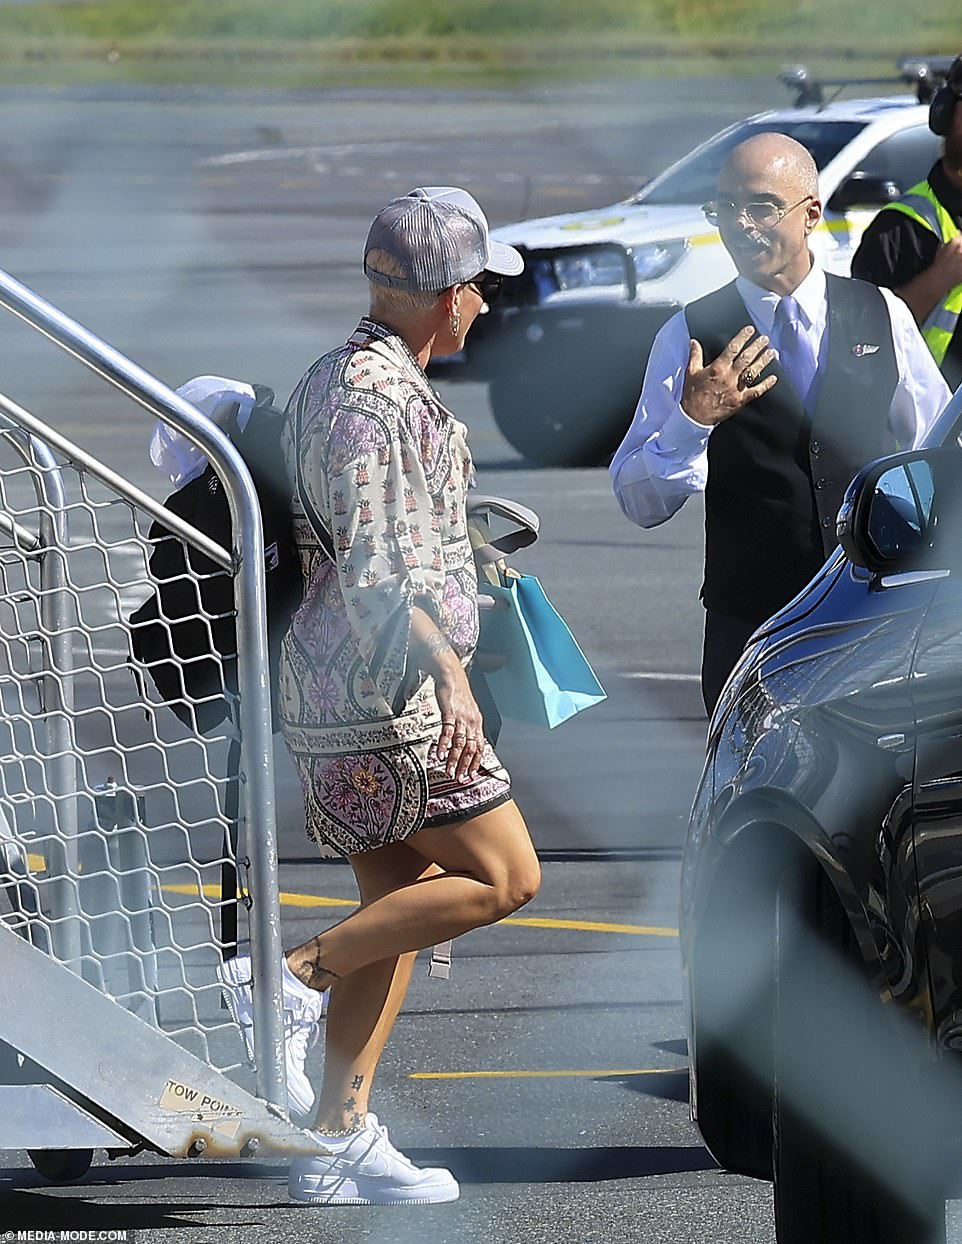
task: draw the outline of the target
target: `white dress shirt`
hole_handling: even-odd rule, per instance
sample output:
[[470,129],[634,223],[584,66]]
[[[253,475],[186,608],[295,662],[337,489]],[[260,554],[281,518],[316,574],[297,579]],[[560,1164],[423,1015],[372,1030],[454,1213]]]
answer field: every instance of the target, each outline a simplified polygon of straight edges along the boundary
[[[670,319],[657,334],[650,355],[641,396],[631,425],[609,468],[614,491],[627,518],[645,528],[655,527],[670,518],[692,494],[705,490],[708,470],[707,447],[711,429],[692,421],[680,406],[691,338],[683,310]],[[906,304],[888,289],[880,289],[889,309],[898,379],[888,414],[888,425],[898,444],[906,448],[916,446],[952,396]],[[828,345],[826,282],[823,270],[816,264],[793,293],[821,374]],[[738,277],[735,286],[760,334],[771,335],[779,295]]]

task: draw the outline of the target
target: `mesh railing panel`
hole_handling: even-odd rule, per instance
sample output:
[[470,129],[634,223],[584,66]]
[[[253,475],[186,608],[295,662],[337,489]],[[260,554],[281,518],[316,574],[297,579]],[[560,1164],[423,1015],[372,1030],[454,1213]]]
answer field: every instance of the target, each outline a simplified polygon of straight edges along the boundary
[[[131,660],[129,616],[158,586],[150,571],[150,518],[80,463],[58,453],[56,472],[65,503],[59,507],[51,469],[40,462],[20,433],[0,430],[0,709],[0,918],[102,991],[215,1067],[227,1071],[242,1065],[242,1043],[221,1002],[215,969],[223,954],[221,875],[235,864],[228,814],[228,747],[234,729],[231,717],[208,737],[177,718],[160,700],[146,669]],[[201,573],[184,571],[197,600],[196,621],[208,629],[215,621],[202,604]],[[197,706],[185,695],[187,715]]]

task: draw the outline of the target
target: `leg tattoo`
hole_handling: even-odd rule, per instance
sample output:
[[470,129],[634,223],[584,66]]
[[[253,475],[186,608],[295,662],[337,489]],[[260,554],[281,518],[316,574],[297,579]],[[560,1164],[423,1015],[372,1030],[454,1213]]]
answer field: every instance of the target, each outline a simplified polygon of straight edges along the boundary
[[321,963],[321,953],[318,939],[314,939],[303,961],[296,967],[292,966],[292,970],[303,983],[319,991],[324,991],[336,980],[340,979],[339,975]]

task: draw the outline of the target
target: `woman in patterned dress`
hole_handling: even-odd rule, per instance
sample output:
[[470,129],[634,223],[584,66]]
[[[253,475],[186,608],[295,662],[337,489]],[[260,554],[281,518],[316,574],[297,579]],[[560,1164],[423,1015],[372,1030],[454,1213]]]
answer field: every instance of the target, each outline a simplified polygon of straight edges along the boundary
[[288,1188],[299,1200],[348,1203],[453,1200],[459,1187],[448,1171],[417,1169],[395,1150],[367,1106],[375,1069],[407,989],[416,951],[499,920],[532,899],[540,884],[540,867],[506,772],[487,740],[466,673],[478,638],[477,578],[466,526],[466,495],[474,474],[464,426],[443,406],[424,375],[429,358],[456,352],[501,275],[521,272],[521,255],[490,240],[482,209],[463,189],[418,189],[384,207],[370,229],[363,261],[371,293],[370,309],[346,344],[313,364],[288,403],[296,535],[306,591],[282,650],[281,701],[284,733],[302,782],[308,835],[321,847],[350,860],[362,902],[353,914],[285,955],[285,987],[329,992],[324,1078],[314,1128],[335,1157],[294,1163]]

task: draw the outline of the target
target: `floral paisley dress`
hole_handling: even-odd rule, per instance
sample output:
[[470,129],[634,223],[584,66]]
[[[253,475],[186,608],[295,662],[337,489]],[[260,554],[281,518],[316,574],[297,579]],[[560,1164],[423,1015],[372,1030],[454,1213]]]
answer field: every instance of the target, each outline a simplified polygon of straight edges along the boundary
[[[294,525],[305,585],[303,601],[281,646],[280,705],[283,731],[303,787],[307,832],[319,846],[347,856],[402,840],[422,827],[464,820],[510,799],[510,780],[491,747],[486,744],[478,777],[468,784],[449,780],[433,754],[442,722],[432,679],[422,674],[410,654],[410,611],[417,604],[427,611],[467,666],[478,638],[477,577],[466,526],[465,500],[474,473],[464,427],[440,403],[406,342],[385,326],[364,317],[347,344],[320,359],[301,381],[288,403],[287,459],[295,486]],[[337,556],[333,562],[314,531],[318,522]]]

